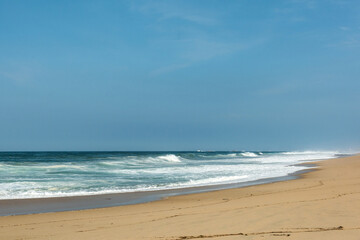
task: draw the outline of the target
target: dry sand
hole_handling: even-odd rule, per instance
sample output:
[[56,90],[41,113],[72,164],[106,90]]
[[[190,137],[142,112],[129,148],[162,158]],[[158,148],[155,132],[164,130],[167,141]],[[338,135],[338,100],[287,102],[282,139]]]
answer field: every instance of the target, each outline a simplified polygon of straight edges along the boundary
[[352,239],[360,240],[360,156],[328,160],[318,163],[319,170],[303,174],[302,178],[294,180],[248,187],[172,197],[164,200],[142,204],[98,209],[66,212],[0,217],[0,240],[23,239],[73,239],[77,240],[106,239],[222,239],[230,240],[235,239],[324,239],[328,240],[335,239],[347,240]]

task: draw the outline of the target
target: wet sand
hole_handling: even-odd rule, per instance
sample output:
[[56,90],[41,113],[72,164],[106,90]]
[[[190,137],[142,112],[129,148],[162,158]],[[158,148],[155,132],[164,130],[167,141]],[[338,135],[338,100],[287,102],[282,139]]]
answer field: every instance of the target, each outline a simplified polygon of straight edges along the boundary
[[351,157],[335,159],[318,162],[318,170],[302,174],[300,179],[240,188],[223,190],[170,197],[157,201],[132,205],[75,211],[0,217],[0,239],[151,239],[279,239],[360,239],[360,156]]

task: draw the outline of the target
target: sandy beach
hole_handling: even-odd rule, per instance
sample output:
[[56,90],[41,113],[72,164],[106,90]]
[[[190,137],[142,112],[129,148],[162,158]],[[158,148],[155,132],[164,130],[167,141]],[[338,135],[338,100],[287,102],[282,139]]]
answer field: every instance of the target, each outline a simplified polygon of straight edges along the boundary
[[8,240],[17,239],[138,239],[261,239],[360,239],[360,156],[354,156],[317,162],[318,170],[302,174],[300,179],[255,186],[171,197],[158,201],[133,205],[86,210],[14,216],[0,217],[0,239]]

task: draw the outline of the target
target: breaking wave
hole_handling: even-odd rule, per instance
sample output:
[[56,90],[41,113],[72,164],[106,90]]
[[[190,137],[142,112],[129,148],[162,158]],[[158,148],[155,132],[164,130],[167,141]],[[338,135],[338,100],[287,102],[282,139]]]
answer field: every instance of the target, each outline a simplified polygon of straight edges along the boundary
[[0,152],[0,199],[35,198],[69,196],[159,190],[167,189],[235,183],[283,176],[310,167],[296,164],[309,161],[335,158],[343,153],[332,151],[298,151],[294,152],[238,151],[224,152],[196,151],[194,152],[81,152],[20,153],[12,153]]
[[240,154],[243,156],[248,157],[257,157],[258,155],[256,153],[252,152],[245,152]]
[[180,157],[177,156],[173,154],[168,154],[166,155],[157,157],[162,160],[164,160],[170,162],[181,162],[181,161]]

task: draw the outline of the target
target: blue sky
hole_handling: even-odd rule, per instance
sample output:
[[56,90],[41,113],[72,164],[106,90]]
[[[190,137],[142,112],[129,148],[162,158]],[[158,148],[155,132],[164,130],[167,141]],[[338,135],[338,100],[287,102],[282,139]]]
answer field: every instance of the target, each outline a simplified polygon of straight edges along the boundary
[[198,149],[225,150],[360,149],[360,2],[356,0],[310,0],[166,1],[24,1],[0,0],[0,150],[194,150]]

